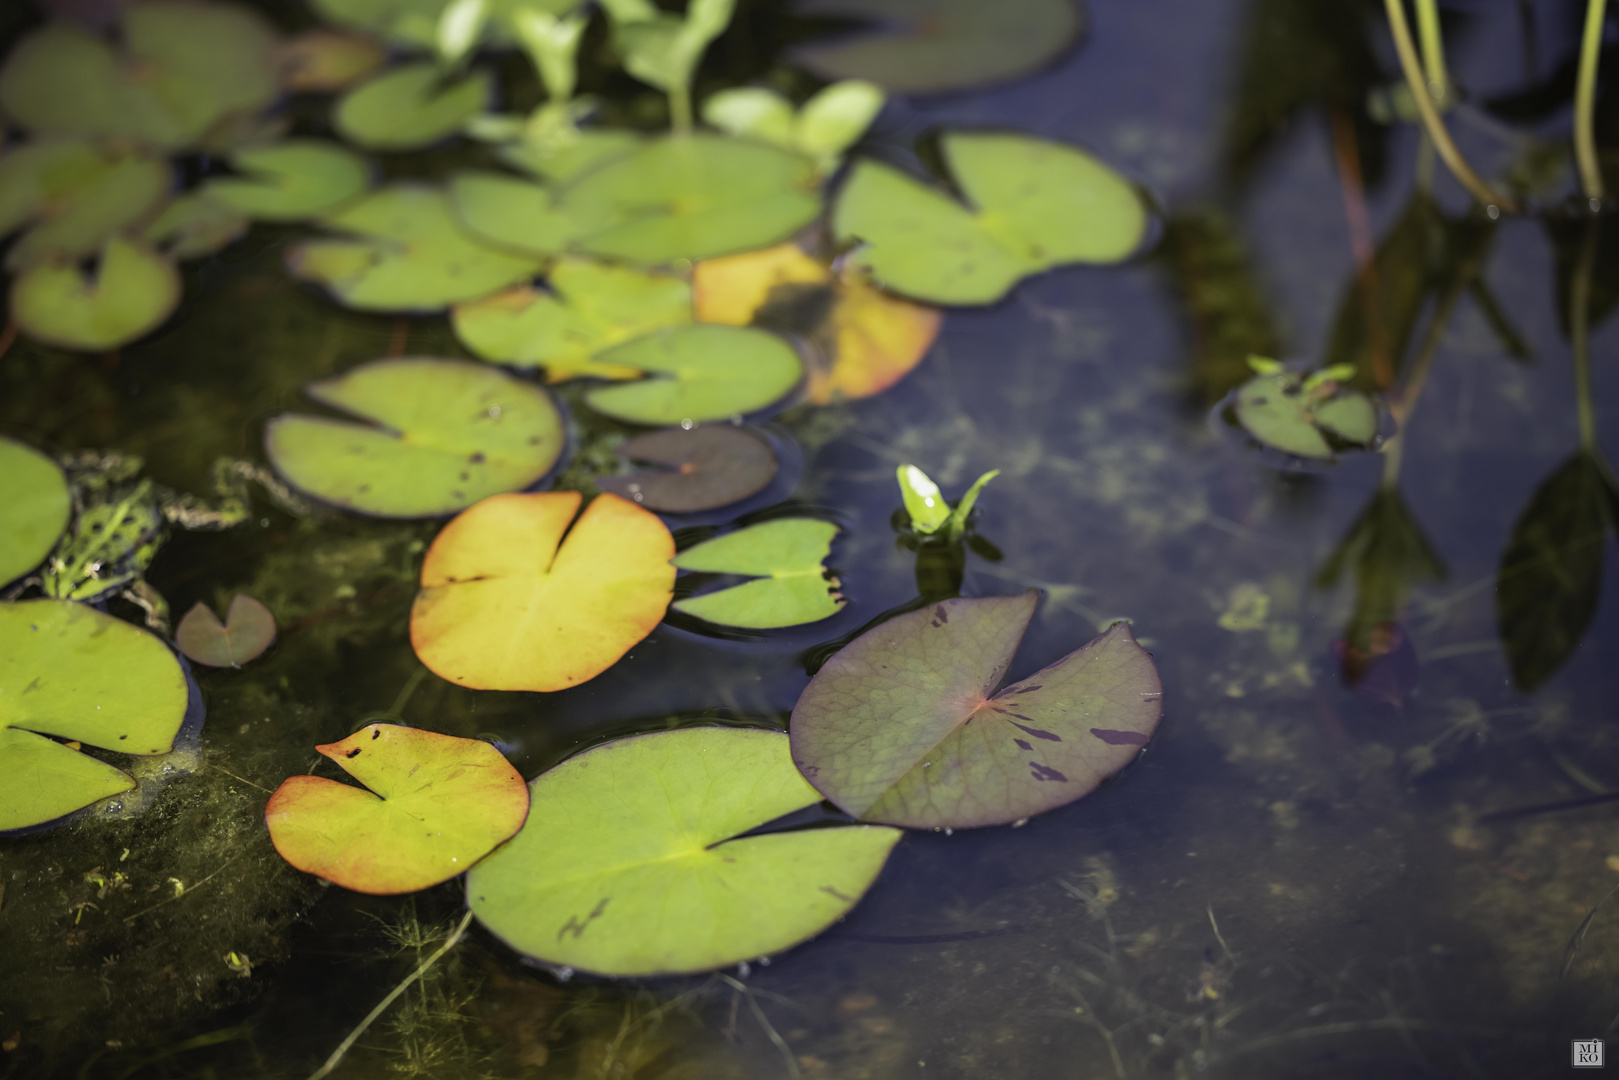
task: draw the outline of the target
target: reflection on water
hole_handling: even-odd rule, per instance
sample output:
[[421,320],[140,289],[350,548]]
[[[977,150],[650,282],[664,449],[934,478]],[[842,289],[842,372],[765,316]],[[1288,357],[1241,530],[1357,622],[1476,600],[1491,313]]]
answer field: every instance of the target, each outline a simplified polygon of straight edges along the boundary
[[[1069,269],[1031,280],[995,308],[952,312],[925,364],[881,397],[779,418],[805,455],[795,499],[845,527],[831,560],[851,604],[826,624],[738,641],[666,623],[607,676],[557,695],[471,693],[429,678],[400,707],[405,720],[498,741],[526,776],[611,735],[700,720],[784,726],[815,648],[918,596],[918,553],[892,527],[895,464],[918,462],[953,496],[989,468],[975,546],[940,572],[969,595],[1045,592],[1014,670],[1036,670],[1126,616],[1163,671],[1166,720],[1144,759],[1096,795],[1013,828],[907,837],[867,900],[821,939],[749,971],[624,987],[534,973],[475,931],[366,1036],[338,1075],[460,1077],[1521,1077],[1561,1075],[1571,1038],[1602,1036],[1619,1010],[1619,905],[1600,906],[1619,880],[1619,841],[1610,802],[1490,819],[1492,812],[1579,799],[1619,788],[1613,705],[1619,606],[1602,582],[1615,512],[1601,446],[1612,445],[1615,252],[1611,223],[1468,216],[1459,188],[1425,164],[1414,129],[1372,115],[1391,78],[1382,28],[1349,3],[1096,1],[1089,44],[1052,71],[999,90],[899,103],[877,138],[891,156],[929,125],[1012,125],[1093,146],[1151,189],[1166,214],[1157,255],[1122,269]],[[178,609],[242,588],[277,611],[282,643],[253,669],[202,674],[211,712],[198,772],[171,785],[146,816],[7,841],[0,849],[0,1077],[304,1076],[459,921],[456,885],[399,901],[325,892],[277,859],[259,823],[265,790],[394,700],[418,668],[403,635],[417,563],[436,526],[265,513],[250,529],[175,537],[148,575]],[[124,353],[82,360],[18,341],[0,364],[0,430],[49,447],[112,446],[144,456],[161,482],[200,491],[215,455],[253,456],[262,420],[294,404],[303,383],[389,351],[395,323],[339,311],[279,275],[282,236],[265,231],[196,271],[181,319]],[[1246,376],[1250,351],[1318,366],[1350,362],[1402,423],[1393,446],[1308,472],[1282,468],[1208,422],[1208,410]],[[1475,103],[1523,91],[1567,54],[1573,4],[1521,6],[1538,27],[1530,59],[1515,5],[1475,9],[1450,58]],[[1452,125],[1474,161],[1535,184],[1546,166],[1474,103]],[[409,324],[411,353],[459,355],[442,319]],[[1570,348],[1588,329],[1589,371]]]

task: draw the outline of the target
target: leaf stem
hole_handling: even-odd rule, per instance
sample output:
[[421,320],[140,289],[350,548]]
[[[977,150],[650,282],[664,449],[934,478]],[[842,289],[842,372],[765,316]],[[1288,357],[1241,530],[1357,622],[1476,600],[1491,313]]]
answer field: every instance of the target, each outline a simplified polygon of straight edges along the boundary
[[1596,78],[1601,49],[1606,0],[1588,0],[1578,71],[1575,105],[1575,151],[1583,190],[1587,199],[1594,203],[1604,198],[1604,187],[1594,139],[1594,117]]
[[1429,88],[1437,104],[1442,106],[1448,103],[1450,89],[1444,54],[1440,20],[1436,0],[1416,0],[1418,32],[1426,75]]
[[1403,72],[1416,104],[1424,126],[1440,157],[1460,183],[1481,203],[1509,212],[1518,212],[1516,202],[1481,179],[1467,162],[1445,128],[1423,74],[1401,0],[1385,0],[1385,6]]
[[1594,453],[1597,448],[1594,406],[1592,398],[1589,353],[1589,316],[1591,283],[1600,232],[1598,218],[1592,217],[1587,224],[1569,289],[1569,322],[1571,347],[1573,352],[1580,445],[1587,453]]
[[674,134],[683,136],[691,134],[693,128],[693,109],[689,82],[683,82],[670,88],[669,95],[671,127]]

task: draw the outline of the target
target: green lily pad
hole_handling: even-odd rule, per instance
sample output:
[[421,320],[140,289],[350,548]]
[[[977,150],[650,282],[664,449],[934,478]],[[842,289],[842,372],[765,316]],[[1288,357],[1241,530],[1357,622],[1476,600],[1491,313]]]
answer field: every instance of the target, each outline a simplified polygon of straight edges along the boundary
[[448,83],[438,64],[424,61],[405,65],[385,72],[350,91],[337,103],[332,117],[335,128],[343,137],[360,146],[375,150],[407,150],[427,146],[458,132],[467,120],[487,109],[495,88],[489,71],[479,69]]
[[224,623],[204,602],[195,604],[176,627],[175,642],[180,651],[192,661],[209,666],[237,668],[263,654],[276,639],[276,625],[272,613],[259,601],[243,593],[232,598]]
[[306,388],[311,398],[372,424],[286,413],[269,421],[265,432],[266,452],[275,468],[290,484],[314,498],[366,514],[397,518],[432,517],[454,513],[492,494],[523,489],[539,481],[557,461],[567,443],[564,424],[557,406],[543,389],[478,363],[425,358],[377,360]]
[[196,190],[172,200],[141,234],[143,240],[172,259],[183,260],[205,257],[224,249],[247,232],[253,224],[248,217],[217,202]]
[[[440,19],[452,0],[313,0],[312,5],[319,14],[332,22],[382,35],[397,44],[432,50],[437,46]],[[514,40],[506,27],[510,13],[527,8],[560,16],[579,6],[581,0],[488,0],[488,14],[483,33],[488,42],[501,45],[512,44]]]
[[459,222],[483,243],[538,256],[552,256],[564,251],[580,236],[581,226],[558,206],[552,189],[530,181],[494,172],[465,172],[454,177],[449,186],[449,195]]
[[372,724],[339,742],[315,748],[370,790],[316,776],[290,776],[271,797],[264,811],[271,838],[281,856],[297,868],[354,891],[386,896],[417,891],[457,877],[522,827],[529,809],[528,791],[520,774],[488,743],[389,724]]
[[474,240],[457,225],[444,194],[435,188],[403,183],[384,188],[325,221],[332,229],[352,234],[356,238],[306,241],[288,250],[287,265],[294,276],[322,283],[345,305],[362,310],[392,311],[439,310],[457,302],[484,296],[534,276],[541,264],[539,260],[498,251]]
[[793,62],[826,79],[866,78],[894,92],[921,93],[958,90],[1011,80],[1043,67],[1073,45],[1083,31],[1085,22],[1072,0],[1003,0],[993,5],[974,0],[803,0],[794,7],[799,16],[863,20],[876,24],[872,31],[799,46],[790,53]]
[[1072,802],[1135,759],[1156,728],[1161,714],[1161,685],[1153,662],[1123,623],[1019,683],[996,692],[1035,611],[1038,597],[1032,592],[1019,597],[946,600],[880,624],[828,659],[797,701],[791,720],[793,758],[809,781],[842,809],[863,819],[920,828],[962,828],[1011,822]]
[[121,49],[90,32],[66,23],[52,23],[26,38],[12,50],[0,72],[0,107],[21,126],[35,132],[130,140],[172,151],[197,144],[227,118],[255,113],[273,102],[279,92],[274,33],[257,13],[243,7],[190,0],[146,0],[123,9]]
[[586,129],[577,131],[565,144],[537,143],[521,140],[505,143],[496,148],[497,155],[508,165],[550,182],[565,183],[610,160],[624,156],[642,146],[646,140],[638,133],[621,129]]
[[812,221],[821,210],[815,162],[797,153],[772,146],[708,135],[663,137],[581,176],[562,192],[557,206],[576,222],[581,234],[576,248],[589,254],[654,265],[685,259],[693,260],[776,244]]
[[597,486],[660,513],[692,513],[729,505],[758,493],[768,486],[778,472],[778,459],[768,442],[749,431],[728,425],[704,425],[688,429],[677,427],[642,434],[625,442],[617,451],[621,458],[662,467],[639,470],[625,475],[599,477]]
[[1126,180],[1092,155],[1071,146],[1020,135],[956,132],[941,137],[940,146],[953,178],[974,209],[890,166],[867,160],[857,162],[838,199],[832,222],[839,241],[858,240],[867,244],[857,255],[881,284],[907,295],[940,303],[983,304],[999,300],[1021,278],[1067,263],[1116,263],[1133,253],[1144,236],[1147,220],[1140,197]]
[[699,324],[657,331],[603,352],[596,358],[603,364],[620,365],[647,373],[651,378],[599,388],[588,393],[585,400],[593,409],[626,422],[660,426],[729,419],[774,405],[800,383],[803,373],[802,362],[791,346],[774,334],[751,328]]
[[0,436],[0,506],[5,506],[5,514],[0,520],[0,587],[8,584],[42,563],[66,527],[71,511],[70,493],[66,479],[60,467],[48,457],[19,442]]
[[451,324],[462,343],[482,359],[514,366],[544,366],[549,382],[588,375],[612,378],[634,377],[637,369],[599,364],[592,358],[606,349],[660,328],[687,324],[692,321],[691,285],[679,277],[566,257],[554,263],[548,275],[549,293],[523,286],[454,307]]
[[54,259],[28,269],[14,280],[10,298],[11,310],[19,328],[35,340],[67,348],[91,351],[110,349],[140,338],[163,323],[177,306],[182,291],[179,276],[172,263],[150,249],[115,236],[104,245],[94,278],[85,277],[74,262]]
[[49,141],[25,145],[0,156],[0,236],[27,222],[33,226],[8,249],[5,266],[14,271],[52,256],[81,257],[97,251],[107,240],[154,211],[168,195],[173,180],[168,162],[140,151],[108,152],[77,141]]
[[247,148],[232,155],[229,162],[243,177],[212,178],[203,185],[202,192],[216,203],[253,218],[273,222],[293,221],[326,213],[362,194],[370,182],[370,169],[365,160],[343,147],[323,140],[295,139],[264,147]]
[[1266,369],[1236,389],[1234,413],[1241,426],[1258,441],[1282,451],[1305,458],[1330,459],[1336,453],[1322,431],[1330,432],[1346,443],[1367,446],[1377,435],[1377,413],[1370,399],[1359,392],[1318,375],[1307,378],[1296,373]]
[[847,601],[835,592],[836,580],[828,580],[824,563],[839,527],[830,522],[803,518],[783,518],[752,525],[699,544],[678,554],[672,561],[677,568],[695,571],[753,576],[756,580],[680,600],[671,605],[678,610],[716,624],[752,629],[771,629],[816,622],[838,613]]
[[479,922],[514,949],[536,960],[611,976],[648,976],[702,972],[780,952],[821,932],[849,911],[875,880],[901,832],[869,825],[743,835],[762,824],[817,803],[821,797],[793,770],[786,736],[772,731],[690,727],[623,739],[590,749],[532,780],[530,826],[472,870],[467,879],[468,901]]
[[79,603],[55,599],[0,604],[0,832],[43,824],[138,785],[128,774],[45,736],[52,736],[126,754],[154,755],[169,752],[187,711],[188,685],[178,662],[162,641],[146,631]]
[[322,28],[306,31],[284,41],[278,52],[281,83],[285,90],[296,93],[327,93],[344,90],[373,75],[387,61],[387,49],[381,41],[371,35],[336,31]]

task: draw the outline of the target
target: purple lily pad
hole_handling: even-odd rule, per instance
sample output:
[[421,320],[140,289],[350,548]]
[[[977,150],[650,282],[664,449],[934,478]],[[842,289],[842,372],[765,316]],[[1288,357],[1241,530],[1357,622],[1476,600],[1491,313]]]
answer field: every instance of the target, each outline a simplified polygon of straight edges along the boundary
[[770,484],[778,469],[777,455],[765,440],[743,429],[727,426],[700,426],[692,429],[672,428],[647,433],[628,440],[619,450],[621,458],[662,467],[598,480],[599,487],[653,510],[666,513],[690,513],[726,506],[752,496]]
[[175,641],[182,653],[195,662],[212,667],[238,667],[260,656],[275,641],[276,625],[272,613],[259,601],[243,594],[237,594],[232,598],[224,624],[207,605],[199,602],[188,611],[177,627]]
[[1128,624],[1121,623],[1041,671],[996,692],[1036,609],[1037,593],[1017,597],[947,600],[885,622],[831,657],[799,698],[791,720],[792,757],[808,781],[845,811],[864,820],[920,828],[963,828],[1012,822],[1077,800],[1135,759],[1156,728],[1161,715],[1162,686],[1153,659],[1136,642]]

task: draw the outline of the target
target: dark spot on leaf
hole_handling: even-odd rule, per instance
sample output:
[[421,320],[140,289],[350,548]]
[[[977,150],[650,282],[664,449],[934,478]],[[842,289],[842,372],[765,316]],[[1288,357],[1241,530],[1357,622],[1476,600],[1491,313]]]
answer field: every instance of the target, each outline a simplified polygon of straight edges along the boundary
[[1067,782],[1067,777],[1059,771],[1033,761],[1029,762],[1032,777],[1038,781],[1050,781]]
[[128,739],[128,734],[118,736],[120,741]]
[[[1051,732],[1009,720],[1013,726],[1036,738],[1049,741],[1062,742],[1061,737]],[[1030,718],[1020,716],[1019,718],[1025,720]]]
[[470,473],[465,471],[464,471],[459,474],[459,479],[462,481],[466,481],[470,479]]
[[602,914],[610,899],[604,896],[598,902],[593,909],[582,922],[578,921],[576,916],[571,916],[558,932],[557,941],[561,941],[565,934],[572,932],[577,941],[591,922]]
[[[475,452],[469,456],[469,461],[474,464],[480,464],[486,461],[486,456],[481,452]],[[531,445],[536,443],[537,439],[531,437],[530,442]]]
[[1149,737],[1145,734],[1139,732],[1108,729],[1092,728],[1090,734],[1110,745],[1126,745],[1143,746],[1149,741]]
[[380,728],[374,728],[372,736],[373,740],[374,740],[380,737]]
[[355,748],[345,755],[345,758],[352,759],[361,753],[361,748]]
[[948,615],[945,607],[942,603],[935,607],[934,615],[940,623],[948,623]]
[[822,886],[819,890],[845,903],[853,904],[855,899],[848,896],[831,886]]
[[1017,738],[1013,740],[1019,747],[1025,751],[1032,751],[1032,744],[1020,738]]

